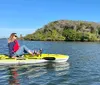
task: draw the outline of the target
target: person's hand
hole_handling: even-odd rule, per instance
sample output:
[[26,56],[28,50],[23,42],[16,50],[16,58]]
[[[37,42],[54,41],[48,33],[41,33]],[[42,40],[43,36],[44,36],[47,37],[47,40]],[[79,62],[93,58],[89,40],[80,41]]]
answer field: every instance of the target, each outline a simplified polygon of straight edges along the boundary
[[14,56],[11,58],[18,59],[16,58],[18,57]]

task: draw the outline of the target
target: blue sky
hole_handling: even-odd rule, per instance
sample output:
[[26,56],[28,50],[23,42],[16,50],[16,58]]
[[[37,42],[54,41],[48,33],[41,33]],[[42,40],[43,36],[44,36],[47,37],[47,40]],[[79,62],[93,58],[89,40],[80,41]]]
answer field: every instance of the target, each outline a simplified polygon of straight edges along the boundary
[[32,33],[39,28],[43,27],[46,24],[52,21],[59,20],[63,20],[61,19],[68,20],[80,20],[89,21],[100,22],[100,0],[0,0],[0,29],[1,29],[0,33],[0,37],[9,37],[10,33],[15,32],[19,34],[17,35],[21,34],[25,35],[31,33]]

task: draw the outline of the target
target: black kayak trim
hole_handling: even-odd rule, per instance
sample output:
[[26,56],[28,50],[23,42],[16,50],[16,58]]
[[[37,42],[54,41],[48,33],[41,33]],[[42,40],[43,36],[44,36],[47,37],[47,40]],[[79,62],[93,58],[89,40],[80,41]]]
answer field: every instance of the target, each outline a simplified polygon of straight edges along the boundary
[[55,60],[57,58],[53,57],[45,57],[42,59],[49,60]]

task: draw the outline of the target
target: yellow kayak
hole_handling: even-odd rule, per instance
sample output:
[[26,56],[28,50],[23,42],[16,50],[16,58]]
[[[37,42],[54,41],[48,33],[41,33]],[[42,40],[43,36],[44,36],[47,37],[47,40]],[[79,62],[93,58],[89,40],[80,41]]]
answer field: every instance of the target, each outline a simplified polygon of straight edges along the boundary
[[9,58],[9,56],[2,54],[0,54],[0,65],[5,65],[18,64],[18,65],[21,64],[29,64],[36,63],[49,62],[64,62],[68,60],[69,58],[69,56],[68,55],[56,54],[45,54],[37,55],[33,56],[28,54],[23,55],[23,57],[18,57],[17,59],[11,58]]

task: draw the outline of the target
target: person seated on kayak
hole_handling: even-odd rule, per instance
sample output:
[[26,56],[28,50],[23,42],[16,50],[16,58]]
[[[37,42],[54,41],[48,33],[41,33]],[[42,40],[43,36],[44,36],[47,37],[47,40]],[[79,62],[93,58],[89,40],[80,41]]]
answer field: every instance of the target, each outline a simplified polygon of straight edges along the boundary
[[18,56],[22,55],[26,53],[28,53],[32,55],[34,55],[33,52],[24,45],[20,47],[20,46],[17,40],[17,36],[16,33],[12,33],[9,38],[8,41],[9,55],[11,58],[16,58]]

